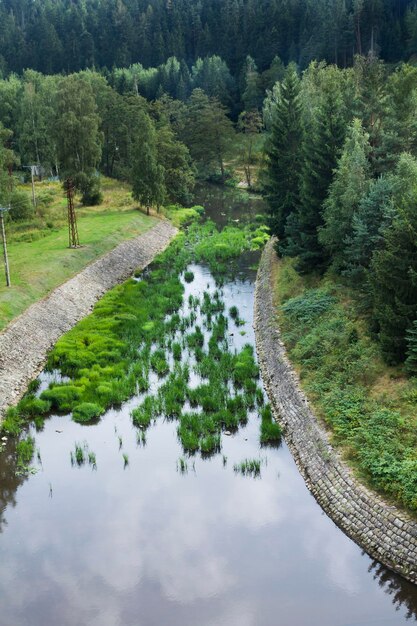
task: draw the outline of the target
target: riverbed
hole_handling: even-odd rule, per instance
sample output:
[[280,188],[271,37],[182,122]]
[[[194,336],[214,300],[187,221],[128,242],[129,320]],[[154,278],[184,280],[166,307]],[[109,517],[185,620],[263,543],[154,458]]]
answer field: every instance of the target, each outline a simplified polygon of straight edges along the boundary
[[[259,446],[259,417],[252,410],[247,424],[234,433],[223,435],[221,452],[210,457],[186,456],[178,439],[176,421],[158,418],[140,439],[129,414],[140,398],[136,397],[105,414],[96,425],[79,425],[66,416],[52,415],[35,435],[37,453],[31,474],[17,477],[10,442],[0,457],[0,622],[2,626],[58,624],[62,626],[214,625],[235,626],[332,626],[399,625],[417,621],[417,588],[377,564],[344,535],[322,511],[305,486],[284,441],[277,447]],[[233,278],[226,279],[221,291],[226,310],[237,305],[244,326],[229,325],[229,342],[231,350],[255,341],[252,327],[256,256],[243,257]],[[259,212],[259,199],[248,202],[243,213],[228,195],[219,206],[217,189],[198,198],[219,221],[242,220]],[[194,281],[185,284],[185,303],[190,295],[201,297],[204,290],[212,294],[218,289],[208,267],[193,264]],[[262,460],[261,477],[254,478],[235,472],[233,466],[248,457]],[[79,465],[70,459],[76,441],[94,451],[96,463]],[[41,378],[46,384],[52,375],[44,373]]]

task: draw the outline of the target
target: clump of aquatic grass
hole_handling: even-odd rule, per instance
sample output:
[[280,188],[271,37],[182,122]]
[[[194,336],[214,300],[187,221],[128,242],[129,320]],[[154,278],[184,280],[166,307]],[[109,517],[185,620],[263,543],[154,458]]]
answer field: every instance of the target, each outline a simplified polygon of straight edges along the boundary
[[146,432],[143,430],[139,430],[136,435],[136,439],[137,445],[142,445],[144,448],[146,445],[147,441],[146,436]]
[[4,420],[0,425],[0,433],[12,436],[17,436],[21,431],[24,423],[22,418],[17,408],[15,407],[9,407],[6,411]]
[[237,307],[238,306],[233,305],[233,306],[229,308],[229,313],[230,317],[234,320],[237,320],[239,317],[239,311]]
[[188,464],[186,460],[182,457],[180,457],[177,462],[177,471],[182,474],[187,474],[188,472]]
[[282,430],[280,426],[274,419],[272,413],[271,408],[269,404],[262,408],[260,415],[261,415],[260,436],[260,443],[263,445],[276,445],[281,442],[282,434]]
[[186,366],[171,373],[167,381],[160,388],[158,392],[158,399],[160,412],[164,414],[168,418],[174,418],[180,415],[187,398],[187,382],[189,378],[189,371],[187,366]]
[[144,400],[140,406],[132,410],[131,414],[134,425],[143,428],[148,428],[151,423],[153,419],[157,417],[159,413],[159,406],[158,401],[155,397],[151,396],[147,396]]
[[264,405],[265,399],[263,390],[261,388],[257,388],[256,393],[255,391],[256,401],[257,405],[260,406]]
[[33,393],[28,393],[22,398],[18,404],[18,410],[21,416],[27,419],[34,418],[45,415],[50,411],[51,407],[51,402],[47,400],[38,398]]
[[76,442],[74,451],[70,451],[71,464],[81,466],[88,460],[88,456],[89,452],[87,443],[85,442],[82,444]]
[[88,453],[88,462],[91,467],[92,465],[92,469],[97,469],[96,455],[94,452],[90,451]]
[[179,437],[184,450],[185,451],[191,453],[191,454],[199,450],[199,436],[195,433],[186,429],[182,429],[178,431]]
[[233,368],[233,378],[235,385],[239,387],[247,385],[249,380],[250,382],[259,377],[259,370],[254,357],[254,349],[250,344],[246,344],[240,353],[236,356]]
[[261,466],[266,462],[262,459],[246,459],[235,465],[233,467],[235,473],[239,473],[244,476],[260,477],[261,473]]
[[17,443],[16,448],[17,464],[20,469],[27,467],[32,460],[35,450],[35,439],[29,436],[26,438],[22,439]]
[[177,343],[174,343],[172,346],[172,352],[174,360],[179,361],[181,360],[182,355],[182,351],[181,344]]
[[211,455],[215,453],[220,451],[221,447],[221,439],[219,434],[210,434],[201,439],[200,446],[201,452],[205,455]]
[[104,409],[99,405],[95,403],[90,403],[86,402],[77,405],[74,409],[72,415],[73,421],[80,423],[87,423],[99,417],[104,413]]
[[124,453],[123,454],[124,468],[126,468],[129,464],[129,459],[128,454]]
[[30,382],[28,386],[27,393],[28,395],[33,394],[35,394],[39,389],[41,385],[41,382],[39,378],[36,378]]
[[82,395],[82,389],[74,385],[63,384],[49,386],[51,387],[41,393],[40,399],[48,402],[51,408],[63,413],[70,413],[81,399]]
[[201,305],[200,309],[203,314],[207,316],[213,316],[219,313],[223,312],[225,307],[223,302],[220,298],[220,295],[218,291],[214,292],[213,297],[211,297],[209,292],[205,291],[203,294],[203,301]]
[[148,378],[144,378],[146,377],[142,375],[140,375],[136,381],[137,385],[137,393],[143,393],[149,390],[149,386],[150,387]]
[[191,349],[202,348],[204,344],[204,335],[200,327],[196,325],[194,332],[189,334],[187,337],[187,344]]
[[184,274],[184,279],[186,283],[190,283],[193,282],[194,278],[194,273],[191,271],[186,271]]
[[194,294],[190,294],[188,298],[188,303],[190,308],[195,311],[200,305],[200,301],[198,297],[193,295]]
[[163,350],[157,350],[151,355],[150,362],[151,366],[154,371],[161,377],[165,376],[169,370],[169,366],[167,361]]

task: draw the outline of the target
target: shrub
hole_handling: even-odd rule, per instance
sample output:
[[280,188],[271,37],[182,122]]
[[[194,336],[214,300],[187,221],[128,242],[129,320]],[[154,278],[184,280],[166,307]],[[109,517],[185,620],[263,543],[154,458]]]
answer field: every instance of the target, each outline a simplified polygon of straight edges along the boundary
[[14,190],[11,194],[9,199],[10,209],[10,216],[13,221],[20,221],[25,220],[31,217],[33,213],[33,206],[30,199],[29,195],[22,191]]

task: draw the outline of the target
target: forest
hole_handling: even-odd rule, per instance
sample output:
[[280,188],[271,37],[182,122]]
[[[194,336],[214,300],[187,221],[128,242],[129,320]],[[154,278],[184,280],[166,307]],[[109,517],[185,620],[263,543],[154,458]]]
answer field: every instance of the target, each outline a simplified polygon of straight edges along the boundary
[[286,63],[295,62],[304,70],[312,60],[318,59],[344,66],[351,65],[355,54],[366,54],[372,49],[388,62],[396,62],[417,53],[417,19],[414,0],[199,0],[94,0],[90,2],[66,0],[1,0],[0,5],[0,70],[4,72],[20,72],[29,67],[44,73],[73,72],[92,67],[110,69],[140,63],[146,68],[158,66],[174,55],[190,66],[199,58],[215,55],[221,56],[229,66],[236,77],[249,53],[263,72],[277,55]]

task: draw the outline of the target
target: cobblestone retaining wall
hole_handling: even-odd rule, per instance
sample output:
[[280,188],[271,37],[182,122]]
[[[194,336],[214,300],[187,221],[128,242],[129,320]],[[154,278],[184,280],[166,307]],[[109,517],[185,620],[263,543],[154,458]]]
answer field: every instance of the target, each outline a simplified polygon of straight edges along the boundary
[[265,248],[258,272],[255,299],[255,330],[258,355],[263,379],[275,416],[284,428],[285,438],[308,487],[322,508],[339,527],[371,556],[389,568],[399,573],[413,583],[417,583],[417,523],[403,512],[385,502],[358,482],[330,444],[328,436],[309,407],[307,398],[301,390],[298,378],[289,361],[278,329],[277,316],[273,301],[272,271],[275,255],[272,239]]
[[106,291],[130,277],[136,269],[142,269],[148,265],[158,253],[164,250],[178,231],[169,222],[160,220],[155,227],[140,236],[122,243],[113,250],[88,266],[73,278],[54,290],[49,296],[31,306],[0,334],[0,420],[6,408],[16,403],[24,393],[30,381],[38,375],[43,368],[48,353],[60,336],[69,330],[81,319],[90,313],[95,303]]

